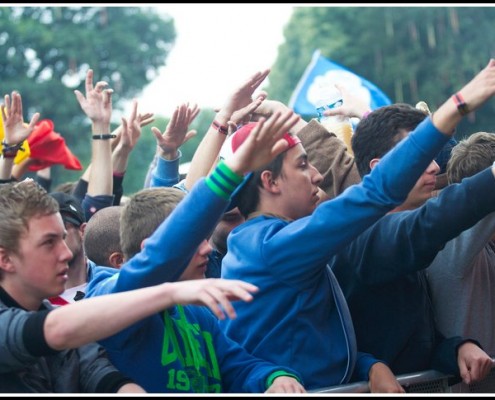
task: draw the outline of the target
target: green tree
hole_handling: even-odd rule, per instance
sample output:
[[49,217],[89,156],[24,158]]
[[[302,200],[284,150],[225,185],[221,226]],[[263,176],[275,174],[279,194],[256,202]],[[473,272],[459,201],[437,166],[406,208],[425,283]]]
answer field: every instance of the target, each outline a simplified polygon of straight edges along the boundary
[[[134,7],[0,7],[0,71],[3,93],[9,93],[16,89],[22,94],[26,118],[36,111],[41,112],[41,117],[54,120],[55,130],[62,135],[73,152],[87,166],[90,157],[89,134],[89,122],[80,109],[73,92],[76,88],[84,93],[84,82],[87,69],[92,67],[96,81],[105,80],[114,91],[113,100],[114,110],[120,110],[125,101],[139,94],[144,87],[156,77],[159,67],[163,66],[174,43],[176,35],[173,20],[160,16],[152,8]],[[54,167],[54,184],[66,180],[75,180],[81,175]]]
[[[481,69],[495,53],[493,22],[495,15],[495,7],[343,7],[330,6],[326,7],[300,7],[296,9],[285,29],[285,43],[280,47],[278,57],[270,75],[270,85],[268,89],[270,96],[287,102],[310,60],[315,49],[320,49],[323,55],[343,65],[377,85],[395,102],[415,103],[421,100],[427,101],[433,111],[449,96],[457,91]],[[471,115],[459,127],[457,137],[461,138],[475,131],[490,129],[490,121],[495,110],[495,106],[492,102]]]

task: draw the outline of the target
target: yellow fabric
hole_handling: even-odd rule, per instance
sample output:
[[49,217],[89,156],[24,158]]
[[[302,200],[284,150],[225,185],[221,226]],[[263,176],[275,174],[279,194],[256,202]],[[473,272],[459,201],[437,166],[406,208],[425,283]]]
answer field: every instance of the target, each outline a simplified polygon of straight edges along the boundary
[[[29,145],[27,140],[25,140],[22,146],[24,150],[24,151],[21,150],[17,152],[17,154],[15,158],[14,159],[14,164],[18,164],[25,160],[25,159],[29,158],[30,154],[31,154]],[[0,153],[3,149],[3,146],[1,142],[3,142],[4,138],[4,131],[3,116],[1,112],[0,113]]]

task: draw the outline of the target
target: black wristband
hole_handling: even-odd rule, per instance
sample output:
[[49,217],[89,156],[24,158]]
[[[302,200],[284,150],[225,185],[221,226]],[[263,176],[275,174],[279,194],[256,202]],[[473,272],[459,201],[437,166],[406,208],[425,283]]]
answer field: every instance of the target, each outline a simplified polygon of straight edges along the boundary
[[114,134],[96,134],[92,136],[92,139],[101,140],[106,140],[116,138],[116,135]]

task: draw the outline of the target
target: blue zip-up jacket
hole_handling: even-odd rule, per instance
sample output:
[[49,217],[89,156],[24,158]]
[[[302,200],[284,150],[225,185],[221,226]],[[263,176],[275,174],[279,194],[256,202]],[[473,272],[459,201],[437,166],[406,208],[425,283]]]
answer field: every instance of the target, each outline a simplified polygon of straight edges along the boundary
[[424,269],[428,267],[445,244],[495,210],[495,181],[490,167],[472,177],[467,178],[460,184],[452,184],[442,190],[439,197],[430,199],[421,207],[414,210],[391,213],[383,217],[332,258],[329,264],[337,277],[350,309],[360,350],[368,352],[387,362],[395,374],[404,374],[433,368],[449,374],[459,374],[456,348],[466,340],[459,337],[445,338],[436,330]]
[[249,305],[239,303],[236,307],[237,319],[219,322],[229,336],[241,344],[253,354],[283,366],[291,367],[302,375],[307,389],[316,389],[349,382],[353,373],[353,379],[368,380],[369,369],[376,360],[368,355],[358,356],[350,317],[345,318],[345,300],[341,307],[336,306],[340,290],[332,281],[333,275],[325,268],[329,259],[387,212],[403,202],[419,177],[448,139],[432,125],[431,118],[426,118],[409,136],[388,153],[361,183],[350,187],[338,197],[320,204],[311,215],[291,222],[274,216],[263,215],[250,219],[233,230],[228,239],[228,251],[222,262],[222,277],[248,281],[258,286],[260,291]]
[[[159,393],[172,392],[180,393],[199,392],[264,392],[278,375],[293,376],[301,380],[297,373],[287,368],[282,368],[252,356],[235,342],[227,338],[219,328],[217,319],[206,307],[190,306],[179,306],[151,316],[100,342],[106,349],[110,359],[119,370],[131,377],[147,391]],[[212,230],[227,206],[228,200],[217,195],[206,185],[205,179],[201,179],[168,217],[146,241],[143,250],[123,265],[120,270],[102,269],[97,267],[87,288],[86,297],[125,291],[177,280],[188,264],[197,247]]]

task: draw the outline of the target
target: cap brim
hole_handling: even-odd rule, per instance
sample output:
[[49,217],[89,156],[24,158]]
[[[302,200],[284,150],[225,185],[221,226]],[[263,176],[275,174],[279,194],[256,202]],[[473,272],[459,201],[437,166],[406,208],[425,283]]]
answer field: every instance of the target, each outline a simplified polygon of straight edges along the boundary
[[234,191],[231,196],[231,199],[229,204],[225,212],[231,211],[233,209],[238,206],[238,204],[241,194],[242,190],[253,175],[253,172],[251,172],[245,175],[243,180]]
[[67,222],[73,224],[73,225],[78,227],[82,225],[81,221],[71,216],[66,214],[62,214],[62,218],[65,224],[65,222]]

